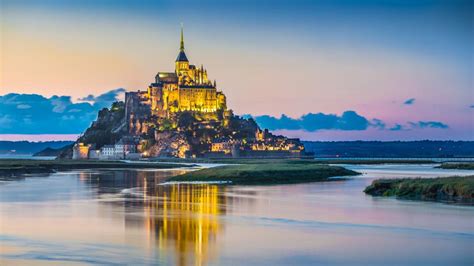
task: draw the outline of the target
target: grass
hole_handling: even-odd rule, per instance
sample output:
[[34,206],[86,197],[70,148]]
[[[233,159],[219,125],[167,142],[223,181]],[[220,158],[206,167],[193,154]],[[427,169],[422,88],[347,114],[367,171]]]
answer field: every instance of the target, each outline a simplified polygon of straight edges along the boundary
[[285,162],[264,163],[258,164],[254,163],[250,164],[230,165],[204,169],[186,173],[181,175],[170,178],[168,181],[197,181],[206,182],[225,181],[234,184],[253,184],[257,185],[284,184],[324,181],[328,181],[330,177],[341,176],[350,176],[357,175],[358,173],[342,167],[318,164],[313,162],[295,161]]
[[435,167],[437,168],[446,169],[451,169],[468,170],[474,170],[474,162],[460,162],[456,163],[452,162],[447,162],[449,163],[444,163],[439,166]]
[[62,171],[78,169],[86,169],[109,168],[123,169],[144,168],[157,168],[161,169],[166,168],[176,168],[183,167],[183,165],[170,163],[127,163],[119,161],[100,161],[86,160],[82,161],[78,160],[30,160],[8,159],[0,159],[0,177],[7,177],[18,176],[24,174],[47,173],[51,173],[57,171]]
[[373,196],[394,196],[402,199],[423,200],[434,201],[453,202],[474,204],[474,176],[465,176],[463,177],[457,176],[452,177],[438,178],[394,179],[380,179],[373,181],[371,185],[366,188],[364,192]]
[[240,158],[191,158],[187,159],[177,158],[160,158],[158,159],[150,159],[150,161],[164,162],[168,162],[193,163],[205,163],[228,164],[259,164],[266,163],[264,164],[271,163],[296,163],[298,164],[315,163],[315,161],[311,159],[298,159],[300,158],[288,159],[284,158],[278,159],[272,159],[266,158],[262,159]]
[[350,158],[346,159],[332,159],[320,160],[316,159],[317,162],[323,162],[333,164],[430,164],[435,163],[435,161],[428,159],[405,159],[407,160],[401,159],[372,159],[374,160],[368,159],[353,159]]
[[312,164],[316,163],[325,164],[427,164],[436,163],[435,161],[428,159],[413,159],[409,160],[397,159],[394,160],[390,159],[376,159],[372,160],[368,159],[353,159],[349,158],[345,159],[336,159],[338,158],[330,159],[308,159],[304,158],[282,159],[273,158],[275,159],[243,158],[202,158],[190,159],[168,158],[165,159],[162,158],[158,159],[153,159],[153,161],[170,162],[204,163],[212,163],[235,164],[254,164],[269,163]]

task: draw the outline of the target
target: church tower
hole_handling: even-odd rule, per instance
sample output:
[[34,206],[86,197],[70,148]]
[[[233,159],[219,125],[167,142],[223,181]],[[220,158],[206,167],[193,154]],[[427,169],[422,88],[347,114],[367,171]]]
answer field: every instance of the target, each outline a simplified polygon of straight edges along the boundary
[[179,53],[175,62],[175,71],[178,76],[180,76],[187,75],[189,68],[189,62],[185,53],[184,45],[183,26],[181,26],[181,35],[180,48]]

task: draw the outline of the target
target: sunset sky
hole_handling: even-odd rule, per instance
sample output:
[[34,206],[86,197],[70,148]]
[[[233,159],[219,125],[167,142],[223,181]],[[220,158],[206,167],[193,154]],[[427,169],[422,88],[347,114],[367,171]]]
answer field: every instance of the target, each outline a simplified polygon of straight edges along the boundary
[[[37,139],[74,138],[95,118],[97,109],[107,105],[126,90],[145,90],[158,71],[172,71],[179,46],[179,26],[184,23],[186,53],[191,63],[206,66],[210,77],[227,96],[228,105],[236,114],[253,116],[260,124],[280,133],[308,140],[398,140],[437,139],[474,140],[474,2],[451,0],[390,1],[374,0],[360,1],[338,0],[312,1],[79,1],[42,1],[0,0],[0,139],[19,139],[18,134],[34,134]],[[89,95],[88,102],[79,101]]]

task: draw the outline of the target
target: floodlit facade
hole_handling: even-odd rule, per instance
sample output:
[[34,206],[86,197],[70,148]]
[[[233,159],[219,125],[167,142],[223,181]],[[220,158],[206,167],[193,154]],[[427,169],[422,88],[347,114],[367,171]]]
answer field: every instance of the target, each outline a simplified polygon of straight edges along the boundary
[[170,113],[189,111],[207,113],[214,113],[218,111],[227,109],[226,102],[226,97],[221,91],[217,90],[216,81],[209,80],[207,70],[201,65],[200,67],[190,64],[185,52],[184,43],[183,31],[181,28],[181,40],[179,52],[175,62],[175,72],[158,72],[153,83],[152,82],[146,91],[128,92],[125,99],[126,107],[126,116],[129,122],[129,128],[135,133],[145,132],[146,128],[140,122],[144,117],[153,115],[159,117],[168,117]]

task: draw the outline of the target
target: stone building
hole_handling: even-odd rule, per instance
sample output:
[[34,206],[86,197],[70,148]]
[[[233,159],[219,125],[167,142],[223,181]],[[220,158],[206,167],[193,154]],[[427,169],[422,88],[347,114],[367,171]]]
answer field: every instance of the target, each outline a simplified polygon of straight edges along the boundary
[[208,77],[207,70],[201,65],[200,67],[190,64],[185,52],[184,43],[183,31],[181,28],[181,39],[179,52],[175,62],[175,72],[158,72],[153,83],[148,87],[147,91],[127,92],[125,98],[126,118],[128,122],[129,133],[137,135],[146,133],[148,129],[144,121],[148,120],[150,116],[164,117],[168,117],[170,113],[189,111],[207,113],[214,113],[218,111],[225,111],[227,108],[225,95],[217,89],[216,81],[211,82]]
[[98,154],[98,158],[102,160],[110,160],[127,159],[129,156],[136,157],[140,155],[137,155],[137,151],[138,139],[129,136],[125,136],[113,145],[105,145],[100,149],[100,153]]
[[84,159],[89,159],[89,150],[91,147],[92,146],[87,144],[81,143],[77,143],[73,146],[73,150],[72,159],[77,159],[75,160]]
[[[253,119],[247,119],[234,115],[232,111],[227,109],[226,97],[222,91],[218,90],[216,82],[210,80],[206,68],[190,64],[184,46],[183,30],[181,28],[181,41],[173,72],[158,72],[154,80],[145,91],[126,92],[125,103],[112,108],[111,111],[103,110],[99,113],[98,121],[93,124],[91,130],[86,130],[86,135],[91,137],[89,143],[101,148],[100,152],[94,151],[89,153],[89,158],[110,159],[138,159],[142,157],[178,157],[183,158],[204,156],[211,157],[262,157],[269,156],[292,157],[304,154],[304,147],[300,141],[274,135],[266,129],[262,130]],[[89,147],[83,147],[78,144],[74,149],[76,158],[86,158]],[[92,143],[98,139],[103,141],[99,143]]]
[[100,153],[99,158],[102,160],[116,159],[115,154],[115,149],[114,145],[105,145],[100,149]]

